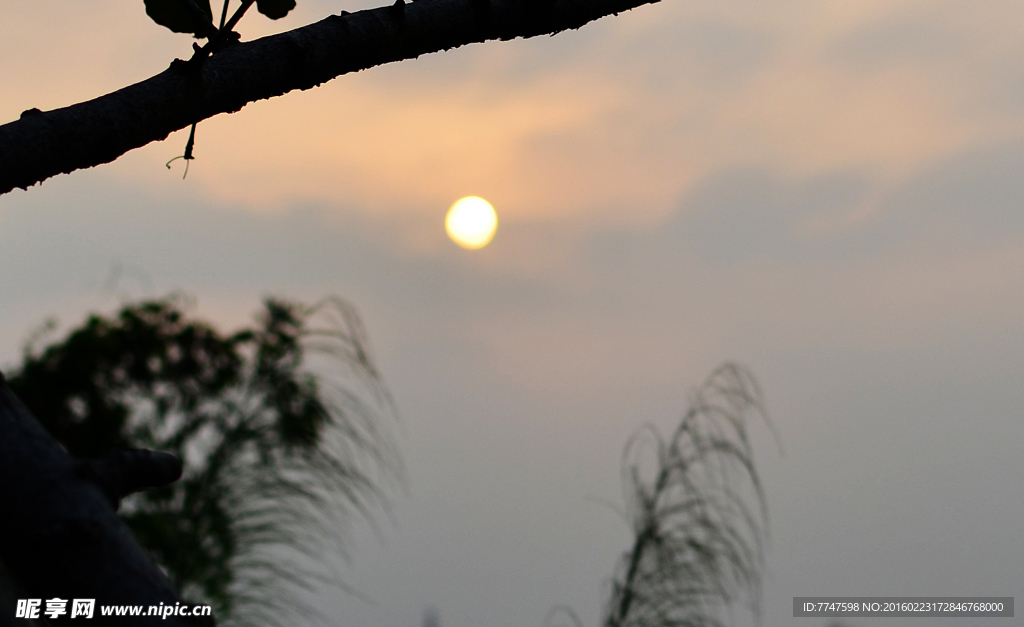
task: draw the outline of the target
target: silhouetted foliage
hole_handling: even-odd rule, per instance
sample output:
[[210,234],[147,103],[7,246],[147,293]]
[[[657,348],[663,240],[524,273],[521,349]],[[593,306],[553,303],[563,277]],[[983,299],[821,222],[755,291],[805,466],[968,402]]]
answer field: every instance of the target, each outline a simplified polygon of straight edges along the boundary
[[266,301],[258,325],[227,335],[188,315],[180,297],[126,305],[115,317],[91,316],[64,339],[39,351],[27,345],[20,369],[8,377],[9,386],[72,456],[94,460],[127,448],[148,448],[175,453],[184,463],[184,476],[178,483],[127,497],[120,515],[188,601],[213,603],[222,623],[292,625],[296,611],[310,615],[310,608],[301,602],[301,589],[333,576],[319,557],[331,542],[336,547],[349,513],[368,515],[383,502],[382,482],[401,473],[397,455],[379,419],[392,411],[389,397],[368,354],[365,333],[353,308],[334,298],[312,307],[271,299]]
[[[745,416],[752,411],[767,420],[762,394],[752,375],[743,367],[727,364],[717,369],[693,396],[690,407],[672,435],[666,440],[652,426],[641,430],[628,443],[624,453],[623,474],[627,506],[635,540],[631,549],[623,556],[614,580],[604,619],[605,627],[722,627],[722,612],[737,603],[759,614],[763,545],[767,535],[767,509],[746,430]],[[653,444],[653,460],[645,456],[647,443]]]
[[[768,422],[762,394],[752,374],[740,365],[726,364],[718,368],[692,396],[690,407],[668,440],[652,426],[645,426],[632,436],[624,450],[622,468],[627,520],[632,527],[633,545],[623,556],[613,579],[603,618],[604,627],[722,627],[728,623],[723,617],[733,605],[744,606],[758,616],[765,543],[767,539],[767,509],[746,429],[746,417],[753,412]],[[550,610],[545,620],[546,627],[584,627],[581,620],[571,607],[560,605]]]
[[[198,38],[211,38],[217,36],[219,29],[214,26],[210,0],[143,0],[147,15],[156,23],[174,32],[192,34]],[[295,0],[255,0],[259,12],[272,19],[280,19],[289,13],[296,5]],[[251,6],[254,0],[242,0],[231,21],[230,30]],[[230,0],[223,0],[221,15],[220,30],[228,23],[227,16]]]

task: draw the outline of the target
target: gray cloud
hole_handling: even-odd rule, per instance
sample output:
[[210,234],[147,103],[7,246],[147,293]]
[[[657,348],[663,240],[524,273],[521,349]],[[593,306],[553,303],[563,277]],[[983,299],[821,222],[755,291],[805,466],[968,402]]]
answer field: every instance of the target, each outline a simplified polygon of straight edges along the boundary
[[614,234],[594,247],[594,256],[613,266],[638,264],[652,268],[690,263],[695,260],[715,265],[727,266],[767,256],[788,263],[804,263],[824,258],[833,259],[874,252],[892,239],[875,228],[860,228],[836,234],[819,234],[804,232],[811,220],[839,218],[858,207],[871,187],[871,180],[858,172],[839,172],[800,181],[788,181],[765,170],[752,168],[720,172],[699,183],[687,194],[667,221],[648,232]]
[[730,81],[747,75],[770,62],[772,53],[775,48],[768,32],[742,28],[721,20],[704,19],[690,22],[675,28],[674,38],[665,38],[669,41],[673,40],[680,54],[691,58],[695,63],[703,68],[707,78],[719,81]]
[[[350,298],[362,310],[403,413],[411,498],[396,503],[397,523],[382,546],[371,532],[359,534],[355,562],[341,567],[348,581],[378,601],[375,607],[344,597],[324,599],[341,625],[416,625],[425,605],[436,605],[450,627],[539,625],[551,604],[570,601],[590,625],[596,624],[603,585],[629,539],[621,520],[586,497],[618,501],[618,458],[627,435],[644,421],[669,426],[685,405],[686,390],[726,357],[748,362],[760,378],[788,452],[780,459],[765,431],[754,429],[774,528],[765,625],[790,625],[792,596],[814,594],[1011,594],[1008,582],[1020,581],[1022,540],[1013,522],[1024,515],[1015,481],[1024,471],[1014,445],[1021,440],[1021,315],[1001,299],[985,304],[1002,315],[989,327],[958,325],[957,311],[949,307],[904,310],[881,299],[874,319],[848,315],[851,303],[874,298],[876,276],[856,274],[867,265],[900,275],[906,255],[925,268],[933,259],[909,244],[936,223],[961,225],[977,237],[997,242],[1022,229],[1012,206],[1022,193],[1016,172],[1022,148],[1010,144],[957,156],[884,193],[871,177],[852,171],[793,181],[764,168],[722,171],[689,191],[666,222],[648,231],[595,225],[580,217],[503,224],[492,246],[473,254],[449,245],[408,245],[426,225],[339,207],[309,205],[266,216],[210,202],[189,186],[161,198],[86,174],[2,199],[0,218],[0,289],[7,353],[45,313],[77,322],[84,293],[98,291],[114,259],[144,270],[158,292],[180,286],[198,295],[200,305],[227,294],[247,314],[267,291],[310,299],[332,292]],[[844,215],[869,198],[879,198],[879,218],[843,243],[845,235],[808,236],[802,225],[816,218]],[[843,342],[869,323],[896,330],[930,325],[939,330],[911,342]]]
[[[668,219],[650,230],[617,232],[594,238],[589,251],[595,263],[610,269],[630,268],[661,272],[696,262],[726,267],[765,258],[791,265],[859,259],[894,251],[897,247],[936,229],[955,227],[966,237],[986,239],[1024,235],[1024,143],[1013,142],[960,153],[928,168],[884,191],[871,178],[857,171],[836,172],[802,180],[788,180],[765,169],[750,168],[720,172],[703,180],[688,192]],[[860,210],[870,210],[867,218],[854,220],[848,218]],[[814,228],[821,223],[837,225],[832,228]]]
[[831,45],[825,55],[828,60],[839,66],[863,72],[880,71],[899,63],[910,62],[928,63],[947,58],[962,52],[967,43],[964,38],[949,30],[923,21],[888,21],[861,26]]
[[886,211],[897,221],[913,224],[920,228],[935,221],[954,222],[967,232],[976,231],[989,236],[1024,233],[1024,142],[1015,141],[1010,143],[988,146],[956,155],[924,171],[896,189],[886,201]]

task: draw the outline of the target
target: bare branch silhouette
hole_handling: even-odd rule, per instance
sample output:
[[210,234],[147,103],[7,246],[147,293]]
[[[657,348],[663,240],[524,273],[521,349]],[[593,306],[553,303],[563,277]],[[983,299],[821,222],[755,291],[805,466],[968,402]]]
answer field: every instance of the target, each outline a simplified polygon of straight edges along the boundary
[[397,0],[393,5],[349,14],[344,11],[308,26],[245,43],[235,43],[207,58],[175,62],[165,71],[149,79],[86,102],[46,112],[35,109],[26,110],[17,121],[0,126],[0,194],[36,184],[52,176],[113,161],[130,150],[167,137],[171,133],[218,114],[235,112],[251,102],[281,95],[296,89],[309,89],[347,73],[478,42],[530,37],[579,28],[589,22],[659,0],[419,0],[410,4]]

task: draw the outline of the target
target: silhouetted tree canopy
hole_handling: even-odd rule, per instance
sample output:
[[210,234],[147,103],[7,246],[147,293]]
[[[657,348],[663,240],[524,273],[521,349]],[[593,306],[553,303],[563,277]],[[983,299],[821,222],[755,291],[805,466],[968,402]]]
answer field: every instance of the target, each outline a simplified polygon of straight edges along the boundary
[[382,502],[382,482],[400,472],[397,456],[379,418],[390,412],[390,401],[368,353],[364,331],[353,309],[334,298],[312,307],[272,299],[266,301],[256,326],[225,335],[189,314],[179,297],[127,305],[114,317],[92,316],[62,339],[40,350],[27,346],[21,367],[7,378],[11,389],[73,457],[98,460],[123,449],[144,448],[175,453],[185,464],[181,481],[127,497],[119,514],[187,601],[214,603],[220,622],[287,625],[289,613],[307,611],[300,603],[289,604],[281,585],[307,587],[323,576],[310,566],[326,545],[338,539],[348,513],[368,514]]

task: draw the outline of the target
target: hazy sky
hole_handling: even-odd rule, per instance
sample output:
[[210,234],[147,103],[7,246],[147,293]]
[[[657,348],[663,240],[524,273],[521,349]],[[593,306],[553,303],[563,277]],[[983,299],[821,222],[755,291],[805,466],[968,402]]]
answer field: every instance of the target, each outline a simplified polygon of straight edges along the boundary
[[[163,164],[184,150],[184,131],[108,164],[0,197],[0,364],[14,364],[24,339],[50,314],[71,325],[90,310],[111,311],[119,302],[103,286],[114,265],[126,268],[120,290],[153,297],[181,288],[197,297],[196,311],[228,327],[245,323],[267,293],[309,300],[336,293],[358,306],[402,415],[400,442],[409,472],[409,496],[395,495],[395,519],[380,535],[358,530],[345,579],[377,604],[341,595],[323,599],[342,627],[415,627],[427,605],[437,606],[443,627],[539,627],[550,606],[568,602],[594,627],[617,557],[629,546],[628,528],[601,500],[620,502],[619,460],[627,436],[647,421],[668,430],[686,407],[687,393],[724,360],[743,362],[758,376],[786,450],[781,457],[765,428],[752,427],[772,519],[764,625],[824,625],[825,619],[793,619],[792,596],[823,595],[1024,595],[1024,457],[1024,5],[1017,1],[664,1],[551,38],[479,45],[349,76],[201,123],[188,179]],[[18,0],[6,4],[0,35],[0,120],[89,99],[157,73],[192,43],[147,21],[141,0]],[[444,236],[443,215],[454,199],[482,195],[496,206],[501,224],[493,244],[475,253],[457,248]],[[306,0],[280,24],[249,16],[239,27],[246,38],[316,20],[352,4]],[[853,625],[918,625],[926,621],[859,619]],[[935,625],[1003,625],[1017,620],[935,621]]]

